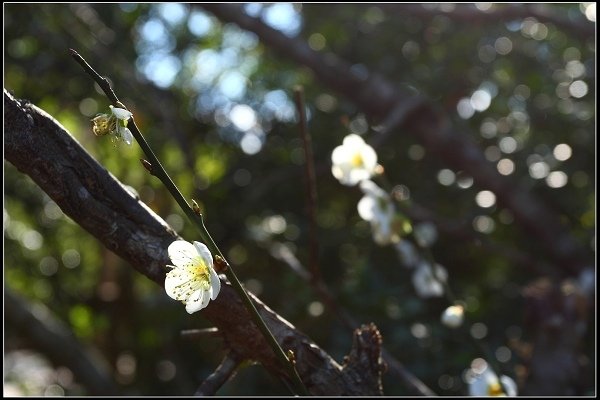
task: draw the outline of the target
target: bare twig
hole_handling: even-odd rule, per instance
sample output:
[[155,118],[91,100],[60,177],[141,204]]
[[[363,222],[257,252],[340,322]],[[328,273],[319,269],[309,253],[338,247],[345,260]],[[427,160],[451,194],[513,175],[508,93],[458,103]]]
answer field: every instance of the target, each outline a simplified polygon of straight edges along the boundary
[[180,333],[182,338],[186,339],[191,340],[199,339],[207,337],[223,337],[218,328],[212,327],[213,328],[199,329],[194,329],[184,330]]
[[307,125],[303,88],[297,86],[294,90],[294,98],[299,118],[299,127],[300,135],[302,139],[305,157],[305,177],[307,205],[307,210],[309,221],[309,267],[313,281],[322,281],[318,261],[317,218],[316,216],[317,198],[317,192],[314,165],[314,160],[311,139]]

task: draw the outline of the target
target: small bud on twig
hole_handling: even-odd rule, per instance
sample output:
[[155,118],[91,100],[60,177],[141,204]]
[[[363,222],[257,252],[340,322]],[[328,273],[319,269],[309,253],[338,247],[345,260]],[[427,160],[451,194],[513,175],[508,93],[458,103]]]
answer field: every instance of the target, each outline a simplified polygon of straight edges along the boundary
[[229,266],[227,262],[224,258],[217,254],[217,255],[214,256],[214,259],[215,263],[214,268],[217,273],[222,273],[226,270],[227,270]]
[[199,216],[202,217],[202,215],[200,207],[197,202],[193,199],[192,200],[192,208],[194,212],[195,213]]
[[295,355],[293,351],[294,350],[289,349],[287,352],[287,357],[291,364],[292,363],[294,366],[296,363]]
[[140,159],[141,164],[142,164],[147,171],[152,175],[154,175],[152,164],[148,161],[144,159]]

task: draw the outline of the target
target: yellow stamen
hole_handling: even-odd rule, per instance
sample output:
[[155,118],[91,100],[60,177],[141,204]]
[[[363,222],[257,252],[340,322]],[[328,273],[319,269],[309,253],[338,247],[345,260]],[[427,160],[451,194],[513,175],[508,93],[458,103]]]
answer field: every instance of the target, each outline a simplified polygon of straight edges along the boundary
[[363,165],[364,163],[363,159],[360,153],[357,153],[352,157],[351,162],[352,166],[357,167],[359,167]]

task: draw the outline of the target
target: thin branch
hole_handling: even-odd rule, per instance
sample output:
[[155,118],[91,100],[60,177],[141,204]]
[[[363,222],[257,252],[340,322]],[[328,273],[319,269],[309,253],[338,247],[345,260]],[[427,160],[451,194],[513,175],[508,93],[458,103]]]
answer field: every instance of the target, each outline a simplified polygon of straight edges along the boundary
[[107,79],[96,72],[78,53],[78,52],[73,49],[69,49],[70,54],[77,63],[81,65],[84,70],[91,76],[100,87],[105,94],[109,99],[114,106],[122,107],[120,102],[111,87],[110,83]]
[[214,372],[205,379],[195,393],[194,396],[214,396],[219,389],[230,379],[234,376],[237,369],[241,362],[240,358],[230,352],[225,357],[221,363]]
[[[205,226],[203,216],[195,212],[176,186],[146,141],[132,118],[128,123],[131,128],[131,132],[148,158],[153,175],[159,178],[184,212],[197,228],[202,239],[215,256],[219,255],[226,264],[225,257],[216,244]],[[264,322],[233,270],[230,266],[223,271],[235,288],[253,320],[263,335],[266,341],[282,364],[287,370],[296,392],[303,395],[309,394],[293,364],[288,358]],[[73,49],[69,49],[72,56],[99,85],[115,106],[123,107],[112,90],[107,79],[102,77]]]
[[319,253],[317,235],[317,218],[316,214],[317,202],[317,193],[311,137],[308,130],[303,89],[301,86],[294,89],[294,97],[299,119],[299,128],[304,150],[305,178],[307,205],[307,210],[309,221],[309,267],[313,281],[322,281],[320,270],[318,264],[318,255]]
[[[471,136],[452,127],[450,118],[435,107],[425,103],[418,107],[406,107],[412,111],[406,114],[401,122],[402,131],[414,133],[431,153],[437,156],[453,169],[464,171],[473,177],[475,184],[481,188],[491,190],[497,197],[498,204],[511,210],[517,223],[535,239],[555,264],[561,267],[561,275],[575,276],[590,263],[591,253],[570,234],[546,205],[525,188],[507,177],[500,175],[493,164],[489,162]],[[211,12],[223,21],[234,22],[242,28],[255,33],[264,44],[297,63],[309,67],[320,81],[345,96],[376,120],[385,118],[403,102],[409,103],[414,101],[412,95],[394,85],[381,76],[373,73],[356,74],[347,62],[330,53],[325,55],[311,49],[306,42],[298,38],[291,38],[268,26],[259,19],[245,14],[241,6],[230,4],[201,4],[200,6]]]

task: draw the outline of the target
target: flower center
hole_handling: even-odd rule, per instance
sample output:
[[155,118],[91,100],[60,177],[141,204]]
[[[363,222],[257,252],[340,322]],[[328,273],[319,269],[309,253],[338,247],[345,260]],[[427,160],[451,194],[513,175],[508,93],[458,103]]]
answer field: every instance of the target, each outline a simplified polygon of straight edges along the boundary
[[359,167],[363,165],[364,163],[363,159],[360,153],[355,153],[357,154],[354,154],[351,160],[351,163],[353,167]]
[[505,395],[500,384],[497,382],[493,382],[495,383],[490,383],[488,386],[488,395],[491,396],[503,396]]
[[198,262],[195,267],[194,272],[195,280],[201,281],[204,286],[208,286],[210,283],[210,276],[208,268],[202,262]]

